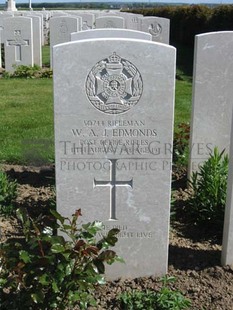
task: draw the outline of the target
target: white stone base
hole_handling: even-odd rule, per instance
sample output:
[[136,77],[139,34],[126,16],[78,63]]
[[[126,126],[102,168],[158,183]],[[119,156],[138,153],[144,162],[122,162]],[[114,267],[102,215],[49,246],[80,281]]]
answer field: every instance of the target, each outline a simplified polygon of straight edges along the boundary
[[16,4],[15,6],[15,1],[11,0],[9,0],[7,3],[6,11],[17,11]]

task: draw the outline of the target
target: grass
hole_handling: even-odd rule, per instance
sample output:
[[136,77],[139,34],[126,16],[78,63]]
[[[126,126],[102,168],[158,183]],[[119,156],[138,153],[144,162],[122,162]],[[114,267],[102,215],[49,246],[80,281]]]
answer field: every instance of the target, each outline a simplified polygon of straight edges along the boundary
[[[53,142],[54,138],[53,125],[53,106],[52,83],[52,79],[0,79],[0,138],[0,162],[40,165],[54,160],[54,153]],[[176,82],[175,127],[181,123],[190,121],[191,102],[191,90],[192,88],[190,72],[190,63],[189,56],[185,57],[186,53],[190,54],[189,50],[185,49],[178,53],[178,57],[177,61],[179,78]],[[43,47],[43,65],[49,65],[49,46]],[[182,62],[179,55],[182,55],[186,60]]]
[[[34,143],[39,143],[41,139],[46,140],[53,141],[53,110],[52,87],[52,79],[1,79],[0,84],[0,91],[1,95],[0,100],[0,154],[0,162],[23,163],[30,162],[30,155],[29,155],[32,142]],[[53,150],[47,157],[47,159],[53,157]],[[43,148],[40,152],[44,153]]]
[[50,48],[47,44],[47,46],[45,46],[42,48],[42,52],[43,66],[49,67],[50,65]]
[[179,125],[177,124],[190,122],[191,113],[192,93],[192,83],[187,81],[176,81],[175,105],[175,128]]

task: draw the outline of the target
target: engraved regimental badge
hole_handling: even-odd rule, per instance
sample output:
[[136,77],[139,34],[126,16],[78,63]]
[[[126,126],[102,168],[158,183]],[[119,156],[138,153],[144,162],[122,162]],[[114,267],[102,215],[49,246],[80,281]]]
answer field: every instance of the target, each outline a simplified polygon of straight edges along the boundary
[[155,24],[150,24],[148,28],[150,34],[156,37],[158,37],[162,32],[162,26],[158,23],[153,23]]
[[100,61],[94,66],[88,75],[86,81],[86,94],[92,105],[100,111],[109,114],[119,114],[127,111],[138,103],[143,91],[143,83],[141,75],[137,68],[129,61],[120,57],[115,52],[107,58]]

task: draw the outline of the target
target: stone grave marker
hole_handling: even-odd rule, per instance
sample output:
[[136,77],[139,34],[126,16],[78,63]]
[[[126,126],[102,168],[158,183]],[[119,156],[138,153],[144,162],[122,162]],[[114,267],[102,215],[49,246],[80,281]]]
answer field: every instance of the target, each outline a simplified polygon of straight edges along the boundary
[[79,19],[81,18],[76,17],[63,16],[59,17],[54,17],[50,19],[50,63],[52,67],[52,50],[53,46],[60,43],[69,42],[70,40],[70,35],[72,32],[76,32],[80,30],[79,23]]
[[166,18],[156,17],[143,17],[141,20],[141,29],[139,30],[150,33],[152,35],[152,39],[153,41],[162,43],[169,44],[170,30],[170,20]]
[[32,10],[31,15],[40,17],[40,21],[41,31],[40,30],[41,36],[41,45],[43,46],[45,45],[45,41],[44,39],[45,35],[44,34],[44,15],[40,12],[33,12]]
[[88,30],[93,28],[95,20],[95,15],[91,13],[86,12],[74,11],[75,12],[70,12],[71,15],[75,15],[81,17],[82,19],[82,25],[81,29],[84,30]]
[[32,23],[32,19],[27,17],[14,17],[10,18],[4,18],[4,38],[5,60],[5,70],[9,72],[13,72],[14,70],[13,65],[29,65],[33,66],[34,62],[33,57],[33,50]]
[[74,33],[71,33],[71,41],[87,39],[102,38],[127,38],[145,40],[152,40],[152,36],[150,34],[138,31],[123,29],[109,29],[105,28],[107,29],[94,29],[87,31],[82,31]]
[[125,21],[123,17],[115,16],[100,16],[102,17],[97,17],[95,23],[95,27],[96,29],[105,28],[125,28]]
[[34,64],[39,66],[42,67],[42,44],[41,37],[42,39],[41,30],[41,17],[39,16],[33,15],[31,14],[27,16],[32,19],[33,27],[33,50]]
[[198,170],[198,166],[208,159],[216,145],[220,152],[225,149],[228,154],[230,141],[231,118],[233,91],[233,56],[232,52],[233,48],[233,31],[225,31],[223,32],[215,32],[197,35],[195,39],[194,62],[193,85],[192,112],[192,116],[190,132],[190,147],[189,170],[189,178],[192,172]]
[[167,270],[168,256],[168,242],[170,206],[172,145],[175,71],[175,47],[143,40],[105,38],[70,42],[55,46],[53,51],[54,75],[55,148],[56,152],[56,177],[57,209],[64,215],[71,216],[77,208],[82,208],[83,222],[98,220],[103,222],[105,227],[104,233],[115,226],[120,229],[118,244],[115,248],[116,252],[125,259],[125,264],[118,263],[107,269],[107,278],[112,279],[122,277],[134,277],[165,274]]
[[[227,193],[227,197],[225,210],[224,223],[223,235],[222,250],[222,255],[221,259],[222,263],[223,266],[228,265],[233,265],[233,123],[232,121],[231,128],[231,139],[230,146],[229,167],[228,180]],[[233,120],[233,116],[232,114],[232,118]]]
[[[9,18],[13,17],[9,14],[5,14],[7,13],[5,11],[3,15],[3,12],[0,16],[0,44],[3,44],[4,42],[4,18]],[[2,64],[1,47],[0,50],[0,68],[2,68]]]
[[41,12],[43,16],[43,33],[42,31],[44,38],[42,40],[42,46],[44,41],[44,44],[47,44],[48,43],[50,30],[49,29],[49,21],[51,17],[51,12],[45,11],[41,11]]
[[143,15],[139,14],[124,13],[120,12],[120,16],[124,17],[125,21],[125,25],[126,29],[129,29],[141,31],[141,20],[142,22]]

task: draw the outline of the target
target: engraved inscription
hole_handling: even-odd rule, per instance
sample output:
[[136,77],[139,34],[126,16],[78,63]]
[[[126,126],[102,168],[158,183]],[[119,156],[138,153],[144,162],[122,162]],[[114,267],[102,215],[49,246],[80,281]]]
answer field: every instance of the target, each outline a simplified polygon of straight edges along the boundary
[[157,37],[161,34],[162,30],[162,26],[158,23],[152,23],[154,24],[150,24],[148,28],[150,34],[156,37]]
[[139,19],[137,17],[133,17],[135,18],[132,18],[132,22],[135,23],[139,23]]
[[107,58],[100,61],[94,66],[88,75],[86,81],[86,93],[88,98],[94,107],[98,109],[99,111],[110,114],[119,114],[127,111],[138,103],[141,97],[143,90],[143,83],[141,75],[137,68],[129,61],[120,57],[115,52]]
[[87,21],[83,21],[82,30],[88,30],[92,28],[92,27],[89,26]]
[[95,179],[94,180],[94,187],[101,186],[109,186],[110,188],[110,216],[109,220],[117,220],[116,215],[116,187],[119,186],[128,186],[132,188],[133,186],[133,181],[132,179],[128,181],[117,181],[116,178],[116,167],[117,159],[109,159],[110,163],[110,180],[106,181],[99,181]]
[[10,46],[15,46],[15,60],[17,61],[21,61],[22,59],[22,55],[21,46],[28,46],[29,44],[29,40],[26,40],[22,39],[21,30],[15,30],[14,33],[14,40],[7,40],[7,45]]
[[104,25],[104,28],[117,28],[117,27],[113,21],[109,20],[107,20]]
[[66,21],[67,20],[62,20],[59,26],[59,36],[62,40],[63,39],[66,37],[68,31],[68,27]]

